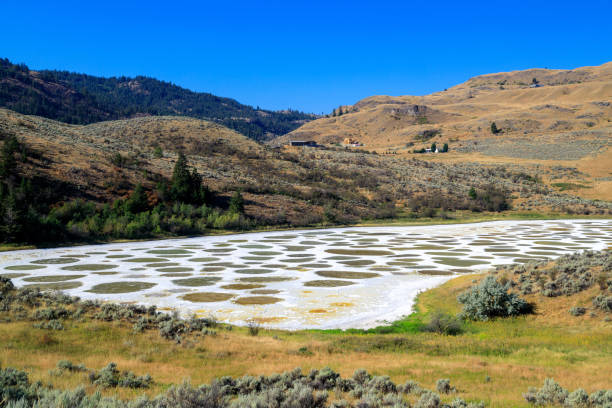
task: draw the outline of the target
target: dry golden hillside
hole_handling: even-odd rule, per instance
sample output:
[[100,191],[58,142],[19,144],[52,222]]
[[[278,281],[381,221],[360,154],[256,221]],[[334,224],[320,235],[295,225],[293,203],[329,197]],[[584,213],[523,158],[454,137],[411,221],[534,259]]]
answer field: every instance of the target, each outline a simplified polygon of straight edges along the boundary
[[[512,208],[519,211],[574,212],[582,214],[606,214],[612,211],[612,203],[580,199],[575,191],[556,191],[548,182],[542,183],[538,178],[552,178],[559,172],[550,166],[485,163],[455,159],[454,153],[434,155],[442,160],[438,163],[395,155],[370,154],[339,148],[322,149],[312,148],[273,149],[215,123],[184,117],[144,117],[84,125],[71,125],[35,116],[28,116],[0,108],[0,138],[14,134],[27,150],[26,159],[19,162],[19,175],[35,181],[36,190],[44,192],[50,205],[82,197],[102,204],[128,196],[139,182],[148,192],[150,205],[158,203],[157,184],[171,176],[179,152],[183,152],[213,193],[216,207],[227,208],[229,197],[238,189],[244,193],[246,214],[260,225],[280,225],[303,226],[321,223],[351,223],[363,220],[394,217],[410,212],[414,215],[430,216],[440,211],[498,211],[506,208],[502,195],[512,202]],[[469,198],[472,187],[481,192],[483,198],[495,188],[500,202]],[[569,177],[583,177],[571,168],[564,168],[562,173]]]
[[[474,161],[492,163],[542,164],[548,167],[572,167],[581,173],[580,177],[552,179],[547,181],[568,182],[587,186],[579,189],[580,194],[591,198],[612,199],[612,154],[608,151],[612,141],[612,62],[600,66],[563,70],[534,69],[478,76],[447,90],[424,96],[375,96],[364,99],[351,106],[342,107],[345,115],[323,118],[308,123],[275,141],[282,144],[290,140],[314,140],[325,144],[342,143],[345,138],[352,138],[364,144],[361,148],[381,152],[413,155],[413,150],[431,146],[432,142],[449,144],[450,155],[418,155],[419,158],[449,161]],[[495,135],[490,131],[493,121],[501,131]],[[535,77],[537,86],[532,82]]]

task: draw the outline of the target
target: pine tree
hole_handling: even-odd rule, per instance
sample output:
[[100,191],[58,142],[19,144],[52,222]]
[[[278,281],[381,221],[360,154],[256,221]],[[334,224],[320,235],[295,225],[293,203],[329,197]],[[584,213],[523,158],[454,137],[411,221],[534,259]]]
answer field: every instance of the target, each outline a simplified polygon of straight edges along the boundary
[[175,164],[171,180],[171,196],[174,200],[186,202],[190,201],[189,198],[191,177],[188,166],[186,157],[181,151]]
[[441,152],[444,153],[448,152],[448,143],[444,143],[443,147]]
[[144,189],[142,185],[138,184],[126,202],[126,210],[134,214],[142,212],[148,210],[148,202],[146,194]]
[[0,178],[5,178],[12,174],[16,166],[15,154],[19,149],[19,143],[14,135],[10,136],[4,141],[1,153],[0,162]]
[[434,152],[435,152],[437,147],[435,142],[433,143],[432,143],[431,147],[431,151]]
[[199,205],[205,202],[207,198],[207,189],[202,186],[202,178],[197,172],[195,168],[190,171],[187,161],[187,159],[183,153],[179,153],[178,158],[173,171],[170,188],[170,198],[176,201]]
[[236,191],[232,196],[230,200],[229,207],[229,211],[233,213],[244,213],[244,200],[240,191]]

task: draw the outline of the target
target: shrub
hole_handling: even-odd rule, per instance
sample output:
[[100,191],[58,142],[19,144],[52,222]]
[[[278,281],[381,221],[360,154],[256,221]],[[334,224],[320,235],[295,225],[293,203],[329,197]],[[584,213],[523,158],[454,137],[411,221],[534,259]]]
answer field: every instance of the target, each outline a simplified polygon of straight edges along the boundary
[[581,389],[577,389],[569,394],[565,400],[565,406],[572,408],[587,408],[590,406],[589,397],[585,390]]
[[402,385],[398,386],[398,391],[407,394],[416,394],[420,393],[422,389],[417,382],[416,382],[412,380],[408,380],[407,382]]
[[154,150],[153,155],[155,158],[162,158],[163,156],[163,152],[162,148],[158,145],[159,146],[155,146]]
[[8,367],[10,368],[0,369],[0,406],[6,401],[16,401],[25,398],[31,397],[29,387],[30,385],[27,373]]
[[335,387],[338,379],[340,375],[329,368],[330,367],[326,367],[320,370],[312,370],[308,377],[310,381],[310,386],[318,390],[329,390]]
[[35,328],[51,330],[58,330],[56,331],[64,330],[64,327],[62,323],[58,320],[49,320],[51,321],[44,322],[38,323],[40,324],[35,324],[33,325]]
[[501,129],[498,128],[495,122],[492,122],[490,127],[492,135],[493,134],[497,134],[501,132]]
[[468,291],[458,296],[458,301],[464,305],[462,314],[466,319],[485,321],[497,317],[504,317],[515,316],[531,312],[532,308],[528,303],[517,295],[509,292],[510,283],[503,285],[493,276],[489,275],[479,284],[473,287]]
[[421,396],[414,406],[414,408],[436,408],[440,407],[440,399],[439,395],[430,391],[425,391]]
[[244,213],[244,200],[240,191],[235,191],[230,200],[229,205],[229,210],[232,214],[233,213],[239,214]]
[[180,343],[180,335],[186,331],[186,326],[184,321],[180,319],[175,318],[171,318],[168,320],[164,321],[159,324],[159,331],[162,337],[175,340]]
[[83,372],[87,370],[86,367],[82,364],[78,365],[74,365],[71,361],[67,360],[59,360],[57,364],[57,368],[62,371],[79,372]]
[[455,387],[450,386],[450,380],[448,379],[438,379],[436,383],[436,389],[439,393],[448,394],[456,391]]
[[581,316],[585,314],[586,313],[586,309],[583,307],[572,307],[570,310],[570,314],[574,316]]
[[530,403],[539,405],[556,404],[563,404],[568,396],[568,392],[551,378],[546,378],[542,388],[538,390],[534,388],[530,388],[528,392],[524,394],[524,398]]
[[439,312],[436,312],[433,316],[427,325],[426,324],[423,328],[424,331],[431,332],[448,335],[456,335],[462,332],[461,322],[456,317]]
[[375,390],[380,393],[385,394],[392,393],[396,393],[397,389],[396,385],[392,382],[388,376],[374,376],[368,383],[368,388]]
[[247,323],[247,325],[248,331],[251,336],[256,336],[259,334],[260,326],[255,320],[249,320]]
[[612,312],[612,296],[606,296],[602,294],[597,296],[593,299],[593,306],[606,312]]
[[357,369],[354,373],[352,377],[353,381],[357,384],[363,386],[371,380],[371,375],[367,373],[367,371],[363,369]]
[[151,376],[147,374],[143,376],[137,376],[133,373],[128,371],[126,372],[121,372],[117,369],[116,364],[112,362],[98,372],[91,372],[89,376],[90,381],[94,384],[106,388],[124,387],[127,388],[148,388],[152,382]]

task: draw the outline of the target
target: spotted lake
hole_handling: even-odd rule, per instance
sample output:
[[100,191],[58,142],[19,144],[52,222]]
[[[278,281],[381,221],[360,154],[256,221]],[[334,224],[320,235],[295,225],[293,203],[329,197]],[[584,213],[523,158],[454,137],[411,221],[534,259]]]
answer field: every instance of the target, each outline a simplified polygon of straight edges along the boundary
[[456,275],[488,269],[495,265],[556,257],[579,250],[607,248],[612,245],[612,220],[557,220],[553,221],[509,221],[459,225],[347,228],[254,233],[234,235],[9,252],[0,254],[0,275],[9,277],[19,286],[58,290],[85,298],[122,302],[134,302],[201,315],[213,315],[220,320],[242,325],[251,318],[267,326],[287,329],[372,327],[408,314],[419,291],[438,285]]

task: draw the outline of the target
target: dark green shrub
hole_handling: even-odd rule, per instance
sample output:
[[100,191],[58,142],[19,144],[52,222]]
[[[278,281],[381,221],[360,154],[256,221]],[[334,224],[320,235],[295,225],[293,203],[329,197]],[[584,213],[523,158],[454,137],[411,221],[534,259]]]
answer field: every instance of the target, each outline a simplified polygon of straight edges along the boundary
[[492,122],[490,128],[492,134],[497,134],[501,132],[501,129],[498,128],[495,122]]

